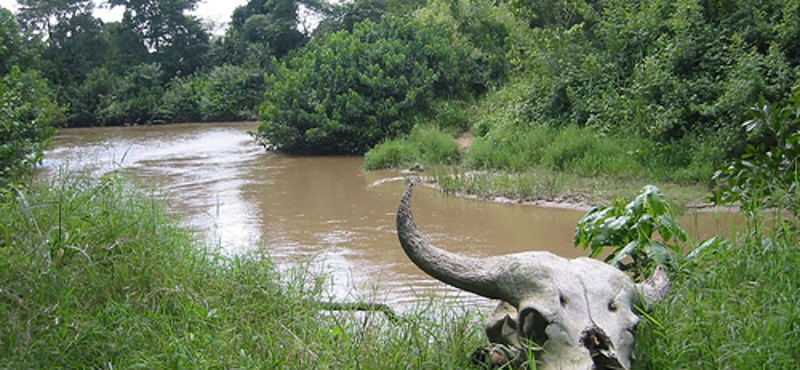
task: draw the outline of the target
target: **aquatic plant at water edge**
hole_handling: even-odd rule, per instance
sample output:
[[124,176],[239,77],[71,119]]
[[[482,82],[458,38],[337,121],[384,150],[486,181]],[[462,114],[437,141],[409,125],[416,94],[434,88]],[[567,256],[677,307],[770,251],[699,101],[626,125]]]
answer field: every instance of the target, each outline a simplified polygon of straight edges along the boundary
[[[605,261],[625,271],[631,270],[636,278],[641,278],[658,265],[671,265],[673,259],[672,252],[682,252],[683,245],[689,242],[688,234],[678,223],[672,206],[657,187],[648,184],[630,203],[621,198],[614,199],[609,206],[595,207],[580,220],[575,233],[574,244],[584,249],[591,249],[589,257],[596,258],[607,248],[612,249]],[[658,238],[654,237],[657,232]]]

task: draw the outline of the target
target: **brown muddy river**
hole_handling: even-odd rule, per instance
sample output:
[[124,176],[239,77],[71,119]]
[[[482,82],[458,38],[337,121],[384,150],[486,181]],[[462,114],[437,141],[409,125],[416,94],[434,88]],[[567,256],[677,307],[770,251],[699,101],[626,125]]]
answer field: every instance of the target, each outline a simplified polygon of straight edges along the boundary
[[[302,266],[331,276],[329,293],[337,300],[368,299],[388,303],[400,309],[431,298],[451,297],[489,306],[492,302],[445,287],[418,270],[407,258],[399,245],[394,228],[396,208],[405,186],[404,181],[386,181],[400,176],[396,171],[366,172],[362,170],[363,157],[292,157],[266,152],[245,131],[256,129],[256,123],[213,123],[136,127],[63,129],[46,156],[45,167],[52,170],[63,166],[100,175],[115,170],[131,175],[147,186],[155,187],[170,200],[174,211],[210,245],[219,245],[224,252],[232,254],[263,248],[281,268]],[[451,251],[478,256],[537,250],[547,250],[566,257],[583,256],[586,252],[571,246],[575,225],[585,212],[579,211],[493,203],[445,196],[432,189],[418,188],[413,199],[416,222],[436,245]],[[731,224],[731,214],[702,213],[683,217],[681,221],[695,239],[713,236]]]

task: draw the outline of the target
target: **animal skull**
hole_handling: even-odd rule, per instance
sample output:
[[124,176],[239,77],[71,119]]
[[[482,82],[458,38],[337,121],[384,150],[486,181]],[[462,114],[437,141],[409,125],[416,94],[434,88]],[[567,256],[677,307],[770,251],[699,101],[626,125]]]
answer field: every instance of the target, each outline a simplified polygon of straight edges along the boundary
[[[630,369],[634,339],[634,331],[639,320],[634,311],[634,304],[643,303],[646,308],[664,298],[669,287],[669,281],[662,268],[658,268],[651,278],[640,284],[635,284],[629,276],[608,264],[589,258],[566,259],[547,252],[529,252],[484,258],[474,258],[458,255],[432,246],[415,224],[411,210],[412,183],[405,191],[397,212],[397,229],[400,242],[407,255],[421,269],[433,277],[449,285],[492,299],[502,301],[486,323],[486,331],[489,341],[503,348],[512,348],[513,353],[533,352],[539,369]],[[502,365],[516,356],[498,356],[489,349],[487,356],[493,359],[494,365]],[[517,361],[523,361],[525,356],[518,356]]]

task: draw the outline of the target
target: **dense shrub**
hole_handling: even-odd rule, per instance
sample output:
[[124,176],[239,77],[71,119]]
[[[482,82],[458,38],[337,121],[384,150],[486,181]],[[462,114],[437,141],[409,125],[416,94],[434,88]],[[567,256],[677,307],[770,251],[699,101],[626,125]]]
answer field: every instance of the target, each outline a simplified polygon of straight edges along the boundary
[[800,215],[800,90],[798,90],[790,104],[782,107],[771,106],[762,100],[758,105],[751,109],[752,119],[746,122],[744,126],[750,137],[750,143],[742,156],[732,160],[717,171],[714,176],[717,187],[712,198],[717,203],[741,203],[742,207],[748,212],[763,208],[774,208],[790,210],[795,216]]
[[44,80],[35,73],[31,72],[23,73],[16,67],[12,67],[9,74],[0,77],[0,187],[4,186],[18,176],[30,170],[42,160],[43,153],[55,132],[54,125],[63,120],[63,113],[61,108],[57,106],[50,95],[49,89]]
[[98,112],[99,123],[111,125],[130,124],[142,124],[162,121],[166,119],[161,109],[164,105],[164,88],[161,82],[163,71],[158,63],[137,65],[124,76],[118,79],[109,95],[103,100]]
[[170,81],[167,85],[166,90],[163,96],[163,105],[160,111],[162,116],[169,117],[169,120],[175,122],[196,122],[202,120],[200,105],[203,91],[207,81],[201,76],[196,74],[191,76],[176,78]]
[[70,103],[69,115],[67,123],[72,126],[92,126],[98,124],[98,115],[101,109],[108,104],[108,99],[113,99],[116,88],[119,86],[121,77],[112,73],[104,67],[100,67],[92,70],[86,74],[84,82],[79,85],[70,85],[70,90],[63,95],[70,95],[66,98]]
[[264,145],[287,152],[309,154],[362,153],[378,143],[408,133],[413,126],[412,117],[429,112],[434,100],[467,97],[484,90],[503,69],[503,64],[490,59],[497,57],[486,53],[458,32],[456,22],[446,13],[422,12],[404,17],[386,17],[378,25],[368,21],[355,26],[351,34],[343,31],[312,40],[301,53],[278,66],[275,75],[269,77],[261,113],[262,123],[257,134]]
[[509,37],[514,46],[508,55],[517,72],[512,83],[497,91],[483,114],[473,120],[478,136],[524,138],[521,132],[544,126],[559,128],[573,126],[594,128],[598,133],[643,141],[637,160],[657,177],[680,181],[705,181],[723,159],[738,156],[746,149],[745,138],[738,126],[747,118],[741,107],[751,105],[762,96],[771,101],[784,102],[791,96],[791,88],[800,76],[800,60],[794,47],[800,40],[796,18],[800,6],[794,1],[755,2],[740,0],[725,3],[657,0],[629,1],[608,0],[600,2],[578,1],[509,2],[518,17],[531,25],[526,29],[515,29]]
[[225,121],[249,119],[255,119],[257,115],[256,109],[260,105],[264,89],[264,80],[263,73],[260,69],[244,66],[223,65],[213,68],[205,78],[206,82],[199,98],[199,109],[203,120],[210,121]]

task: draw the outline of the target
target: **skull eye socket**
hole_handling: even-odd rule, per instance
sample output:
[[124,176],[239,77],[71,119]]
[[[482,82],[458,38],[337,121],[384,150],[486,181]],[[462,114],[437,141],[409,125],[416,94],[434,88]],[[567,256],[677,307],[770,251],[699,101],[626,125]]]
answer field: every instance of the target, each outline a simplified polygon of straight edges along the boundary
[[520,314],[521,332],[523,338],[530,340],[540,346],[544,346],[544,345],[548,338],[546,333],[546,329],[550,322],[537,310],[533,308],[524,308]]
[[618,308],[617,303],[614,301],[612,301],[608,303],[608,310],[612,312],[616,312]]

